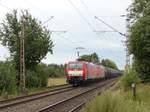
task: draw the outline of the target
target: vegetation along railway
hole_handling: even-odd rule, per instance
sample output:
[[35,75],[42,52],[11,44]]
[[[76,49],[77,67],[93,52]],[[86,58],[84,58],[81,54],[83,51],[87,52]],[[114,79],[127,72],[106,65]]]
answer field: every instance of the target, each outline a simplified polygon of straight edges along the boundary
[[[67,82],[72,85],[65,85],[61,87],[56,87],[58,88],[48,91],[44,92],[26,96],[23,96],[7,100],[1,101],[0,102],[0,111],[5,112],[31,112],[35,111],[44,112],[50,112],[48,111],[55,112],[64,112],[73,111],[80,108],[80,107],[88,101],[94,96],[101,92],[103,88],[107,88],[113,85],[116,78],[122,74],[120,71],[107,68],[103,66],[83,61],[75,61],[73,62],[69,62],[66,68],[67,78]],[[91,81],[96,83],[90,84],[92,85],[81,86],[83,84],[91,83]],[[98,82],[96,81],[100,79],[104,79],[103,80]],[[80,87],[72,87],[74,86],[78,86]]]
[[86,103],[88,101],[94,96],[101,92],[101,91],[110,87],[115,83],[116,79],[115,77],[115,79],[111,79],[102,81],[98,83],[96,83],[86,86],[79,87],[75,87],[69,86],[50,91],[45,93],[37,94],[29,96],[22,97],[11,100],[2,101],[0,104],[0,112],[33,112],[37,111],[42,112],[50,112],[48,111],[57,112],[64,112],[73,111],[75,107],[82,103]]

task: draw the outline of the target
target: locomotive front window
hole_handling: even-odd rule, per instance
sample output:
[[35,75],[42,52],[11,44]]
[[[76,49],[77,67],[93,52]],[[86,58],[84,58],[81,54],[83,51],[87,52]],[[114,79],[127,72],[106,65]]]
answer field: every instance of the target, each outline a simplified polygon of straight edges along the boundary
[[71,63],[70,65],[69,63],[69,68],[72,69],[82,69],[83,65],[84,64],[76,63]]

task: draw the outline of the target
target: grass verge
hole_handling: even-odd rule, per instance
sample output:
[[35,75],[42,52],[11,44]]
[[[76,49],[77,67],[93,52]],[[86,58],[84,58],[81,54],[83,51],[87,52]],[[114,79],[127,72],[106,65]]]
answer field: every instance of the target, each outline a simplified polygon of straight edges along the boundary
[[137,86],[137,95],[136,99],[133,99],[132,95],[132,91],[129,89],[126,91],[122,90],[124,89],[119,89],[115,91],[107,91],[103,93],[95,98],[88,104],[86,106],[82,111],[83,112],[150,112],[150,84],[146,85],[141,84]]

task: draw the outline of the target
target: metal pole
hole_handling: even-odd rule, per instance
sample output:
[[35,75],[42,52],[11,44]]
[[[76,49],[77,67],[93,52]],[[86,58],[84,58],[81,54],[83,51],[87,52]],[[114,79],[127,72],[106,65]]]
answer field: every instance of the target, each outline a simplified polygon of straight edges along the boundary
[[79,59],[80,54],[79,53],[81,52],[77,51],[77,55]]
[[126,70],[128,71],[130,63],[130,56],[128,47],[129,35],[129,29],[128,31],[129,25],[129,19],[126,19],[127,24],[126,28],[127,26],[127,30],[126,41]]
[[79,59],[80,54],[80,50],[85,49],[84,47],[78,47],[74,48],[77,50],[77,56]]
[[24,95],[25,91],[25,60],[24,51],[25,53],[24,40],[25,36],[24,35],[25,32],[23,31],[25,30],[24,25],[24,21],[22,17],[21,31],[20,44],[20,87],[21,93],[23,93]]

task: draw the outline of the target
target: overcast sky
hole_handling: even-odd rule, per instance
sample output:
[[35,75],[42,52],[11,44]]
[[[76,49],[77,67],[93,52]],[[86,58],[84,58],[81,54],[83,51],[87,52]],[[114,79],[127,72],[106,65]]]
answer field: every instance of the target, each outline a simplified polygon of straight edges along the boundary
[[[52,20],[45,24],[49,30],[56,31],[61,31],[63,30],[68,32],[64,33],[58,33],[54,32],[51,37],[54,43],[54,51],[53,55],[48,53],[45,59],[41,61],[48,64],[53,63],[61,64],[59,63],[66,63],[69,61],[75,60],[77,58],[76,47],[83,47],[86,48],[80,51],[80,55],[89,54],[95,52],[99,55],[100,58],[108,58],[114,60],[119,68],[124,68],[125,62],[125,47],[123,42],[125,39],[117,33],[111,32],[103,33],[93,32],[93,30],[100,31],[112,31],[112,30],[99,21],[93,17],[96,16],[117,29],[121,32],[126,33],[126,24],[125,17],[120,17],[120,15],[124,15],[127,13],[126,10],[129,6],[131,4],[131,0],[0,0],[0,23],[4,18],[6,13],[11,11],[13,9],[28,9],[33,16],[39,20],[43,22],[50,18],[51,16],[55,16]],[[4,60],[9,57],[9,53],[7,49],[0,44],[0,60]]]

